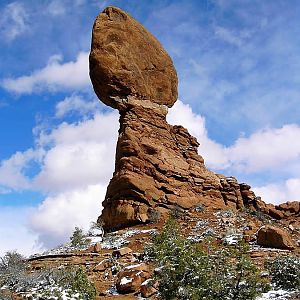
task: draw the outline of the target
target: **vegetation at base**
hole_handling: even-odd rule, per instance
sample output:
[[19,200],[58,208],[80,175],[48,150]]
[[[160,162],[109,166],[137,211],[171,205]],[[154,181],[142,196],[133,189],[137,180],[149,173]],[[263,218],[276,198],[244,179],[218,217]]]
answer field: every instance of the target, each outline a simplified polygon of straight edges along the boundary
[[192,243],[182,236],[179,226],[174,219],[170,219],[166,224],[162,232],[154,236],[152,245],[146,249],[146,254],[156,262],[156,276],[159,283],[159,294],[162,299],[187,299],[192,300],[196,299],[217,300],[250,300],[269,289],[269,284],[263,279],[261,279],[259,271],[248,256],[247,251],[247,246],[241,243],[237,245],[231,246],[214,247],[211,242],[206,244],[206,249],[201,248],[198,244]]
[[83,299],[90,300],[91,300],[95,299],[96,295],[96,290],[94,284],[90,282],[87,276],[82,267],[81,267],[75,270],[74,278],[74,280],[70,282],[70,286],[71,290],[75,292],[79,291],[80,293],[83,297]]
[[295,256],[288,256],[284,257],[278,257],[273,260],[267,261],[266,266],[271,274],[272,282],[277,288],[283,288],[281,289],[296,291],[300,293],[300,258]]
[[[25,259],[19,254],[15,252],[7,252],[4,256],[0,258],[0,299],[13,299],[12,293],[24,292],[26,299],[64,299],[68,299],[67,296],[70,298],[77,294],[78,299],[87,300],[93,300],[96,296],[96,290],[94,284],[90,282],[83,268],[81,267],[70,267],[48,268],[33,272],[28,272],[29,268],[26,264]],[[5,289],[1,289],[1,287],[5,287]]]
[[89,241],[85,236],[82,229],[78,227],[75,227],[75,229],[71,237],[70,236],[71,246],[81,248],[81,247],[85,247],[89,245]]

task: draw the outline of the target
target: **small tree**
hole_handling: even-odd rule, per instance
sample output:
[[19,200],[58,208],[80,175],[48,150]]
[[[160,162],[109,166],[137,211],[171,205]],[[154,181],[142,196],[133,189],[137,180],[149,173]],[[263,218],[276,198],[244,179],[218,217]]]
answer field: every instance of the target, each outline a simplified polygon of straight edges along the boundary
[[166,224],[162,232],[154,237],[152,245],[146,251],[149,256],[152,257],[157,264],[157,278],[159,282],[159,292],[162,299],[181,299],[186,300],[195,299],[218,300],[249,300],[254,299],[257,295],[266,290],[267,286],[260,278],[258,270],[248,256],[246,246],[242,244],[235,246],[230,246],[219,248],[215,248],[208,245],[209,249],[205,250],[198,245],[190,242],[183,236],[177,223],[171,218]]
[[88,245],[89,243],[88,239],[84,236],[83,231],[81,228],[77,227],[75,227],[75,229],[71,237],[70,236],[71,245],[74,247],[84,247]]
[[80,267],[76,270],[75,274],[74,279],[71,283],[71,289],[75,292],[80,292],[80,293],[84,300],[91,300],[95,299],[96,295],[96,290],[94,284],[90,282],[87,276],[82,267]]

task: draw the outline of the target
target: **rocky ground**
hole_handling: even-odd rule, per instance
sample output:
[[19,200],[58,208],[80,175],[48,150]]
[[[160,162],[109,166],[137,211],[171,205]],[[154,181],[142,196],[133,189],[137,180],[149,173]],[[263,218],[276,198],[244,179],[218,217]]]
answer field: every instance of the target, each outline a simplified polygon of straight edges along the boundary
[[[143,254],[145,246],[151,242],[151,236],[161,229],[163,222],[153,224],[143,225],[137,225],[130,228],[107,234],[103,238],[90,236],[91,244],[87,249],[75,250],[67,246],[48,252],[43,255],[38,255],[29,259],[32,270],[38,270],[46,266],[74,265],[83,266],[86,270],[91,281],[95,283],[97,290],[97,299],[140,299],[145,298],[156,299],[156,289],[151,285],[146,285],[153,276],[153,266],[145,258]],[[300,228],[299,223],[288,224],[287,222],[273,219],[266,215],[252,214],[248,211],[224,210],[216,210],[198,206],[187,211],[177,208],[173,212],[186,237],[196,243],[200,243],[208,236],[214,237],[219,244],[233,244],[242,239],[250,244],[250,256],[263,271],[265,259],[279,256],[300,255]],[[279,292],[270,293],[264,299],[296,299],[281,291],[281,298],[274,298]],[[260,232],[268,228],[268,241],[264,240],[264,234],[259,240]],[[261,246],[267,242],[269,246]]]

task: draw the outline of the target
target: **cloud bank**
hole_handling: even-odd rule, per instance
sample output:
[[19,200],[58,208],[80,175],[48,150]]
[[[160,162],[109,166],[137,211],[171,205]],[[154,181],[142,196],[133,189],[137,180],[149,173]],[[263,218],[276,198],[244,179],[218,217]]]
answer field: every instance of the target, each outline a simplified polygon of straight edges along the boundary
[[78,90],[90,86],[88,63],[88,52],[80,52],[76,58],[76,60],[62,63],[62,56],[58,55],[55,55],[50,58],[47,65],[41,69],[33,71],[31,75],[26,75],[15,78],[9,78],[3,79],[1,83],[2,87],[11,92],[18,94],[24,94],[39,93],[45,91],[55,92],[53,91]]

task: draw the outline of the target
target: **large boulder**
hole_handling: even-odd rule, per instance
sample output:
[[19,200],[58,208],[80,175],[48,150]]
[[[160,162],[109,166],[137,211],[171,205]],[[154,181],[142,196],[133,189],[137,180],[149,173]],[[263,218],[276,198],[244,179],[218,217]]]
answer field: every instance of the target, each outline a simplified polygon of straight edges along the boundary
[[294,249],[294,244],[292,240],[287,232],[279,228],[273,226],[267,225],[263,227],[258,231],[257,240],[257,244],[262,246],[275,248],[286,249],[290,249],[288,250]]
[[91,50],[90,57],[90,76],[96,93],[103,102],[111,107],[121,109],[126,107],[126,103],[131,101],[132,96],[136,100],[149,101],[171,107],[177,99],[177,74],[170,57],[156,38],[150,33],[138,22],[129,15],[120,9],[115,7],[107,7],[96,19],[93,29]]

